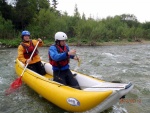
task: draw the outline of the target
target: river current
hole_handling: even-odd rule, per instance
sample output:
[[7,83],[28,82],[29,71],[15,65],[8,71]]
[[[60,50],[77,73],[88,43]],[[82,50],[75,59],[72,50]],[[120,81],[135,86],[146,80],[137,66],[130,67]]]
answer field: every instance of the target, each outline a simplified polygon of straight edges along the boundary
[[[94,47],[88,46],[82,46],[78,47],[74,46],[70,46],[70,49],[77,49],[77,54],[81,59],[81,64],[79,68],[77,61],[71,60],[70,63],[70,68],[79,72],[102,79],[106,81],[118,81],[126,83],[131,82],[134,84],[134,88],[127,94],[125,100],[119,102],[113,106],[109,109],[102,113],[150,113],[150,44],[144,45],[137,45],[115,46],[98,46]],[[14,68],[14,62],[17,56],[17,48],[0,48],[0,113],[70,113],[65,111],[44,99],[31,89],[24,83],[19,90],[10,95],[6,96],[5,91],[10,85],[17,77]],[[39,48],[39,53],[42,59],[43,60],[48,62],[48,47]]]

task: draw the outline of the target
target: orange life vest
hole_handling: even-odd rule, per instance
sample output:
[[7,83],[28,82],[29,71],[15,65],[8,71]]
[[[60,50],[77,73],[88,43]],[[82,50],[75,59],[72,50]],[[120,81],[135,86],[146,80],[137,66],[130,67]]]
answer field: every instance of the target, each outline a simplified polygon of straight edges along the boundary
[[[30,40],[30,44],[28,45],[26,45],[26,44],[22,42],[21,44],[24,48],[24,52],[23,53],[25,58],[28,59],[29,59],[35,47],[32,42],[32,40]],[[33,55],[33,57],[37,55],[38,54],[38,50],[36,49]]]
[[[49,60],[51,65],[54,66],[62,67],[68,64],[69,62],[70,56],[68,54],[67,58],[61,61],[54,61],[50,56],[49,54]],[[68,52],[67,45],[66,47],[65,45],[63,50],[60,46],[57,45],[54,45],[57,49],[58,53]]]

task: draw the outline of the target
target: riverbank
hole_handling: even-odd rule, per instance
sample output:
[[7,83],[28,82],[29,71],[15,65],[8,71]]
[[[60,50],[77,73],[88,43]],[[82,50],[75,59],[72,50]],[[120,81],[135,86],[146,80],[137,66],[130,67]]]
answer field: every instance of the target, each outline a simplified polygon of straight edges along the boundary
[[106,42],[99,44],[102,46],[107,46],[120,45],[131,45],[144,44],[150,44],[150,41],[142,40],[141,41],[137,41],[131,42],[126,41],[114,42]]
[[[121,41],[113,42],[115,41],[105,42],[100,42],[102,43],[99,42],[92,45],[90,44],[80,44],[80,45],[76,43],[71,43],[67,42],[69,46],[108,46],[123,45],[129,45],[144,44],[150,44],[150,41],[148,40],[144,40],[136,41],[132,42],[134,41],[130,42],[125,40],[126,41]],[[16,43],[11,43],[7,44],[2,42],[0,42],[0,48],[14,48],[19,47],[17,46],[21,43],[19,41],[18,44]],[[44,47],[48,47],[54,43],[55,42],[50,42],[44,41]],[[3,41],[6,42],[8,41]]]
[[94,45],[84,44],[78,45],[74,43],[69,43],[70,46],[109,46],[122,45],[131,45],[144,44],[150,44],[150,41],[146,40],[141,40],[139,41],[130,42],[128,41],[120,41],[116,42],[112,41],[108,42],[97,43]]

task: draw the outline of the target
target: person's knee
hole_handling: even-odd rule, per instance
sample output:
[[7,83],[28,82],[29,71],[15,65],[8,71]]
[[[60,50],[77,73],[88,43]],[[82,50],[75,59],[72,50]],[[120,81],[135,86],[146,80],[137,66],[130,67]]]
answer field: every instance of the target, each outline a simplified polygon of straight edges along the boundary
[[35,72],[37,72],[36,68],[32,65],[28,65],[27,68]]
[[40,74],[44,76],[46,73],[45,69],[41,69],[41,70]]
[[66,81],[62,78],[58,76],[54,76],[54,81],[55,81],[62,84],[67,85]]
[[43,66],[42,62],[39,62],[38,69],[39,67],[39,72],[41,75],[45,75],[46,73],[44,65]]

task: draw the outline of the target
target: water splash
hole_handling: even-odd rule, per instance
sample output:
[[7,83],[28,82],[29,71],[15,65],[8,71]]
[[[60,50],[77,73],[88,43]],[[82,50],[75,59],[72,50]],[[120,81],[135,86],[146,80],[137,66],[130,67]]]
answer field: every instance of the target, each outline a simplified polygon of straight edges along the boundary
[[111,53],[103,53],[101,54],[112,58],[119,57],[122,55],[115,55]]
[[114,105],[113,107],[113,111],[110,113],[128,113],[128,111],[126,109],[122,107],[118,104],[119,105]]
[[0,77],[0,84],[4,83],[3,82],[3,78]]

